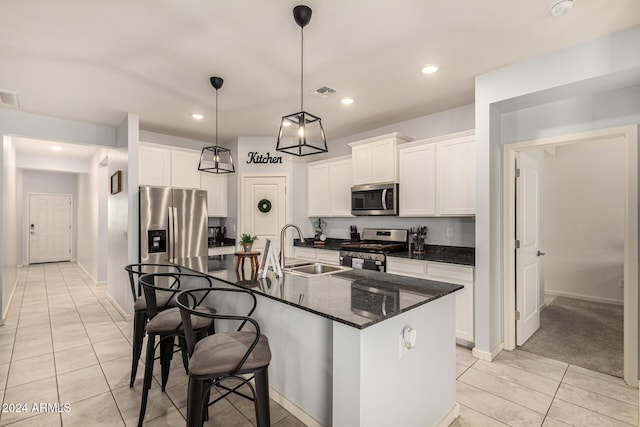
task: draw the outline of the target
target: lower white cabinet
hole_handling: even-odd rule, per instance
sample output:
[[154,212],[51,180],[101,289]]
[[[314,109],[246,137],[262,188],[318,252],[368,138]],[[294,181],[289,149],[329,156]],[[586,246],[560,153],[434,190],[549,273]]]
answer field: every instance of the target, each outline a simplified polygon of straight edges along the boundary
[[339,251],[323,249],[319,249],[304,247],[294,246],[294,257],[299,259],[303,259],[316,261],[327,264],[334,265],[339,265]]
[[230,246],[226,246],[214,247],[208,248],[208,255],[211,256],[221,255],[228,254],[233,254],[236,252],[235,245],[228,245]]
[[392,257],[387,257],[387,273],[413,277],[430,280],[452,283],[465,286],[456,292],[456,338],[467,343],[473,343],[475,338],[474,335],[474,267],[454,264],[396,258]]

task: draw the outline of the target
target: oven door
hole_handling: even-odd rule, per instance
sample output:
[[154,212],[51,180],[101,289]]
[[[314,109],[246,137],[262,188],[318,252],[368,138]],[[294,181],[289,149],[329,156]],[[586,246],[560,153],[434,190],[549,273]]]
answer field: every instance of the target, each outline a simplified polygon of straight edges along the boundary
[[339,261],[341,266],[349,267],[353,269],[361,269],[378,271],[382,272],[386,272],[386,262],[382,260],[365,259],[360,257],[355,253],[345,252],[347,251],[341,251],[339,257]]
[[398,197],[398,184],[381,184],[379,185],[367,185],[353,186],[351,189],[351,211],[352,215],[397,215]]

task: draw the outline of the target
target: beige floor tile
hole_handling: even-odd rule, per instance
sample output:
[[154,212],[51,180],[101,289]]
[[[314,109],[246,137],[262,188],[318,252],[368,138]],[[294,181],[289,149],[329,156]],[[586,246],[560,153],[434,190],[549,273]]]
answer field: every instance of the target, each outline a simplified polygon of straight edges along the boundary
[[124,423],[119,412],[116,404],[110,392],[102,394],[72,404],[70,413],[62,413],[62,419],[64,427],[85,427],[89,426],[112,427],[123,427]]
[[470,366],[464,364],[459,362],[456,362],[456,378],[459,378],[464,372],[470,368]]
[[150,427],[184,427],[186,422],[186,421],[181,412],[176,409],[172,409],[165,414],[155,419],[145,422],[144,425]]
[[11,361],[11,357],[13,352],[13,343],[9,344],[0,345],[0,364],[8,363]]
[[459,403],[464,405],[481,413],[511,426],[540,426],[544,418],[544,415],[536,412],[492,394],[458,381],[456,389],[456,396]]
[[26,359],[35,356],[53,353],[53,349],[51,336],[48,331],[45,335],[26,341],[16,341],[13,351],[12,361]]
[[10,329],[4,329],[3,325],[1,328],[0,326],[0,346],[5,345],[11,345],[15,342],[16,334],[16,330]]
[[76,324],[66,326],[61,328],[53,328],[53,343],[54,351],[60,351],[84,345],[88,345],[91,344],[85,331],[81,323],[74,323]]
[[1,364],[0,367],[0,390],[6,388],[8,373],[10,365],[11,364],[7,363],[5,364]]
[[52,403],[59,402],[55,377],[51,377],[43,380],[36,381],[10,388],[5,390],[4,399],[4,403],[15,402],[22,402],[28,404],[28,411],[19,413],[16,412],[2,413],[0,417],[0,425],[4,425],[36,416],[40,414],[31,411],[31,408],[34,403]]
[[636,389],[625,386],[614,384],[608,381],[581,374],[570,370],[564,377],[563,382],[564,383],[577,387],[624,402],[638,406],[638,389]]
[[507,426],[507,425],[463,405],[460,405],[460,415],[449,427],[494,427]]
[[558,381],[562,380],[566,370],[566,368],[562,368],[551,365],[547,363],[532,359],[533,358],[522,357],[521,352],[516,352],[502,351],[493,362],[495,363],[513,367],[524,370]]
[[[142,392],[141,384],[133,388],[124,387],[114,390],[113,394],[120,412],[127,426],[136,426],[138,422],[139,416]],[[171,410],[177,411],[177,409],[167,395],[162,393],[158,384],[153,384],[149,392],[146,410],[144,419],[148,421],[153,420],[159,417],[167,416]]]
[[[102,369],[109,385],[112,390],[114,390],[122,387],[129,386],[131,370],[131,355],[113,360],[101,364]],[[144,365],[139,361],[135,384],[133,385],[141,384],[144,376]]]
[[114,339],[125,338],[119,328],[115,326],[113,322],[107,322],[109,323],[100,324],[86,327],[86,331],[91,342],[94,343],[110,340]]
[[64,350],[54,352],[56,368],[57,375],[98,364],[98,361],[94,353],[92,345],[84,345]]
[[560,382],[517,368],[501,364],[487,362],[480,360],[474,364],[473,368],[492,375],[551,396],[555,395]]
[[46,412],[11,424],[11,427],[57,427],[62,426],[60,413],[54,412]]
[[[256,422],[254,402],[248,400],[240,396],[234,394],[230,394],[225,398],[248,419],[253,423]],[[275,423],[287,417],[289,414],[283,407],[271,399],[270,400],[270,413],[271,423]],[[247,386],[243,386],[238,390],[250,396],[251,392]]]
[[53,354],[48,354],[12,362],[9,371],[7,384],[7,388],[9,388],[39,380],[55,376],[55,370]]
[[566,369],[570,364],[564,362],[552,359],[522,350],[517,349],[512,352],[519,357],[531,359],[536,360],[540,362],[546,363],[551,365],[562,369]]
[[587,369],[573,365],[570,365],[568,369],[569,371],[574,372],[591,377],[609,382],[626,387],[626,384],[623,379],[603,373],[598,372]]
[[554,419],[549,417],[546,417],[543,423],[542,427],[571,427],[570,425],[560,421]]
[[109,391],[109,387],[98,364],[89,367],[76,370],[62,374],[57,376],[58,380],[58,388],[61,401],[73,403],[82,400],[99,395],[105,392]]
[[475,369],[471,366],[458,380],[460,381],[513,402],[544,415],[550,407],[553,397],[502,379]]
[[93,344],[94,350],[100,362],[101,363],[131,355],[131,347],[128,341],[123,337],[109,340]]
[[15,342],[20,342],[27,341],[39,338],[45,335],[50,335],[51,331],[50,326],[29,326],[27,327],[21,327],[16,330]]
[[573,426],[595,426],[618,427],[629,427],[629,424],[617,420],[587,409],[559,399],[555,399],[547,415],[547,418],[552,418],[556,420],[561,421]]
[[638,406],[633,405],[623,402],[566,384],[561,384],[556,396],[556,398],[588,409],[599,413],[633,425],[638,425]]
[[305,427],[306,425],[302,422],[292,415],[290,415],[285,418],[277,422],[278,423],[273,424],[274,427]]
[[166,393],[170,398],[176,407],[186,416],[187,395],[188,391],[188,377],[185,376],[178,379],[174,378],[173,381],[170,381],[166,389]]
[[218,426],[233,427],[251,427],[254,425],[237,410],[231,403],[224,399],[221,400],[209,408],[209,420],[203,424],[206,427],[214,427]]
[[456,346],[456,361],[467,366],[473,365],[478,359],[472,356],[471,350],[461,346]]

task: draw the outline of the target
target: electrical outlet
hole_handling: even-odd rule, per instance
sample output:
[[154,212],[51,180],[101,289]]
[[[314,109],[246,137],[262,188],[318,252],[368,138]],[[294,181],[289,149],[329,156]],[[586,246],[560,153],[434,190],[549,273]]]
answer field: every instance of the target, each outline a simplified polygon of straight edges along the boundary
[[232,230],[235,234],[236,232],[236,226],[234,223],[232,226]]
[[446,230],[446,237],[453,237],[453,228],[451,227],[447,227]]

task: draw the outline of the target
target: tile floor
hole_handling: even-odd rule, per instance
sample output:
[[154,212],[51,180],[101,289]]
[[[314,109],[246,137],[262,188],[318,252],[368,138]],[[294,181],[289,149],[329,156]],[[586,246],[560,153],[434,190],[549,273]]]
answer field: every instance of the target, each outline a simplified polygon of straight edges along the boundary
[[[134,388],[129,388],[131,322],[125,321],[107,300],[105,286],[96,285],[73,263],[34,265],[20,271],[20,277],[6,324],[0,328],[0,394],[7,412],[0,413],[0,426],[129,426],[137,423],[143,366],[139,368],[138,379]],[[462,415],[451,426],[638,426],[638,390],[624,386],[622,380],[521,351],[502,352],[492,364],[475,359],[467,349],[457,348],[457,396]],[[161,393],[158,381],[152,386],[145,421],[148,426],[184,426],[187,378],[178,359],[174,359],[166,394]],[[242,398],[230,397],[214,405],[208,425],[249,427],[256,424],[252,404]],[[304,425],[276,403],[272,402],[272,425],[280,427]],[[71,410],[49,411],[33,403],[70,403]],[[16,412],[16,408],[7,405],[26,402],[27,412]]]

